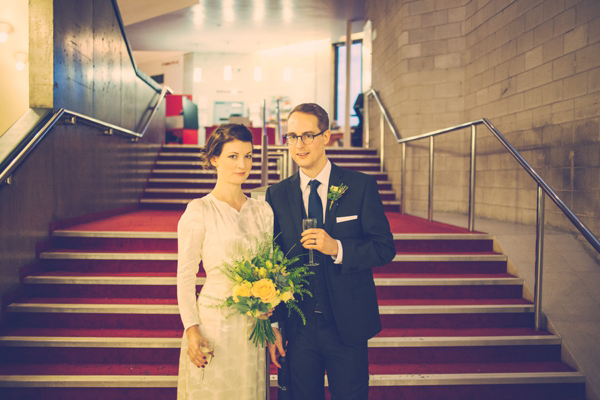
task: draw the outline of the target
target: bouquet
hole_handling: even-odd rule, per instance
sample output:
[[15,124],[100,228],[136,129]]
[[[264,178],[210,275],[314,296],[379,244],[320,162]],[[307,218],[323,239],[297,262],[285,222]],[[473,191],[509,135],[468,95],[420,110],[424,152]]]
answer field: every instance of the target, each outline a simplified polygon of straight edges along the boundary
[[234,282],[232,293],[225,301],[223,305],[234,309],[233,315],[237,313],[255,318],[256,322],[252,333],[249,338],[256,345],[264,346],[266,341],[275,343],[275,335],[268,318],[260,318],[282,302],[286,305],[289,315],[293,311],[297,312],[306,324],[306,318],[298,306],[295,294],[301,297],[305,294],[313,295],[303,286],[308,283],[306,277],[313,274],[307,266],[290,267],[298,261],[298,257],[288,259],[274,241],[272,237],[267,235],[262,241],[257,241],[256,249],[250,250],[248,254],[223,264],[221,271]]

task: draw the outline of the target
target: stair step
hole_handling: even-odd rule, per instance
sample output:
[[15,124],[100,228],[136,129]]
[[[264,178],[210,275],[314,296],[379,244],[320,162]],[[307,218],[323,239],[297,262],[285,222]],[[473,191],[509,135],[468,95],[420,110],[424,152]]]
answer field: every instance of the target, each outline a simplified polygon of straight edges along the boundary
[[[52,241],[53,247],[65,249],[101,249],[105,251],[132,251],[145,249],[154,251],[173,252],[177,251],[177,232],[110,231],[73,230],[66,229],[53,231]],[[493,239],[488,235],[472,234],[395,234],[394,239],[396,250],[402,253],[442,253],[455,252],[470,253],[481,252],[490,253],[493,249]],[[195,195],[208,193],[209,189],[188,189]],[[152,189],[152,193],[162,191],[176,193],[182,189]]]
[[[495,384],[570,383],[581,383],[585,381],[585,377],[580,373],[572,371],[556,372],[550,371],[548,372],[498,373],[433,374],[409,374],[388,374],[384,375],[376,374],[371,375],[370,386],[405,386],[454,385],[477,384],[486,385]],[[176,375],[93,375],[64,375],[26,375],[0,376],[0,387],[45,387],[177,387],[177,379]],[[277,375],[270,375],[271,386],[277,386]]]
[[[172,209],[183,209],[191,199],[181,199],[175,198],[171,199],[167,198],[143,198],[139,201],[142,205],[151,206],[164,205],[179,206]],[[386,211],[398,211],[400,206],[400,201],[395,201],[390,200],[386,201],[383,201],[384,209]],[[245,194],[249,195],[249,191]]]
[[[101,336],[96,337],[58,336],[22,336],[0,336],[0,347],[69,347],[112,348],[170,348],[181,349],[181,335],[177,337],[123,337]],[[537,346],[560,345],[562,340],[556,335],[535,335],[530,336],[492,336],[470,337],[377,337],[369,339],[368,346],[372,348],[421,347],[457,347],[506,346]]]
[[[58,275],[47,274],[29,276],[24,279],[26,296],[41,297],[94,297],[98,298],[111,297],[121,298],[150,296],[154,298],[175,298],[177,280],[176,276],[130,276],[118,275],[114,276]],[[376,291],[378,299],[413,298],[443,298],[447,299],[466,298],[517,298],[522,296],[522,279],[514,277],[458,278],[437,277],[423,278],[404,278],[384,277],[375,279]],[[197,289],[199,292],[206,279],[202,276],[197,278]]]
[[[59,275],[45,274],[47,275],[33,275],[27,276],[24,280],[25,284],[64,285],[70,284],[77,285],[176,285],[177,281],[176,276],[125,276],[121,275],[111,276]],[[424,278],[413,278],[375,277],[374,281],[376,286],[396,287],[411,286],[466,286],[523,285],[523,279],[516,277],[478,278],[465,278],[461,277],[451,278],[446,277]],[[205,281],[206,277],[197,277],[196,285],[202,285]]]
[[[401,359],[404,364],[445,363],[449,360],[456,364],[466,363],[531,362],[546,362],[559,361],[561,352],[560,339],[556,337],[542,336],[525,338],[485,337],[477,338],[375,338],[369,341],[369,361],[374,364],[392,364]],[[81,363],[113,364],[117,362],[121,364],[176,364],[180,354],[181,338],[83,337],[39,337],[9,336],[0,338],[0,356],[4,363],[37,363],[41,360],[60,360],[64,363]]]
[[[177,252],[145,252],[141,251],[137,252],[97,252],[75,251],[71,250],[69,251],[47,251],[40,254],[40,259],[60,259],[65,260],[70,259],[93,260],[177,260]],[[393,262],[448,262],[497,261],[506,262],[508,258],[504,255],[495,253],[485,254],[451,253],[453,254],[398,254],[394,257]]]
[[[189,185],[195,187],[199,187],[202,185],[211,185],[209,187],[213,188],[216,181],[216,178],[208,179],[201,179],[169,178],[154,178],[149,178],[148,183],[149,181],[150,186],[163,185],[179,185],[184,184]],[[378,180],[378,187],[382,190],[392,190],[391,181],[387,180]],[[256,184],[260,184],[260,179],[247,179],[242,186]],[[280,181],[277,179],[271,179],[268,184],[274,184]]]
[[[151,172],[150,179],[156,178],[171,179],[206,179],[213,178],[216,183],[216,172],[213,170],[198,170],[156,169]],[[253,170],[249,173],[248,179],[255,180],[261,180],[261,173]],[[279,181],[280,179],[280,174],[273,171],[269,171],[267,179]]]
[[[43,303],[51,299],[46,298],[39,300],[34,298],[35,302],[16,302],[8,305],[8,311],[12,313],[80,313],[109,314],[156,314],[179,315],[177,304],[144,304],[144,299],[135,298],[130,304],[113,303],[115,304],[97,303],[80,299],[80,303],[63,304],[58,302],[54,303]],[[474,314],[529,313],[533,312],[533,305],[529,304],[453,304],[439,305],[433,304],[411,305],[379,305],[380,315],[415,315],[434,314],[439,315],[446,314]]]

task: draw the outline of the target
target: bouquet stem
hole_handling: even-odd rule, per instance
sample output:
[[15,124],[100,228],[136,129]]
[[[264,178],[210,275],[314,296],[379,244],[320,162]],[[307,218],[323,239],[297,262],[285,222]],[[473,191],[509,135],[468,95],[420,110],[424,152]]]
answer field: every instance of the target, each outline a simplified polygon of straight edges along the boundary
[[257,347],[259,343],[263,348],[268,340],[271,344],[275,343],[275,335],[271,325],[271,322],[267,319],[257,319],[256,323],[250,338]]

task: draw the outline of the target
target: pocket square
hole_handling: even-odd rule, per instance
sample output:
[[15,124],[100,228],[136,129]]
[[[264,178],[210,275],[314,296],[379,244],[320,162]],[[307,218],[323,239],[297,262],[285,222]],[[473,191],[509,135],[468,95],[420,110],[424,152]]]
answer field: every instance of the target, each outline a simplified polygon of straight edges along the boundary
[[354,215],[350,216],[336,217],[336,223],[339,223],[348,221],[357,219],[358,217],[357,215]]

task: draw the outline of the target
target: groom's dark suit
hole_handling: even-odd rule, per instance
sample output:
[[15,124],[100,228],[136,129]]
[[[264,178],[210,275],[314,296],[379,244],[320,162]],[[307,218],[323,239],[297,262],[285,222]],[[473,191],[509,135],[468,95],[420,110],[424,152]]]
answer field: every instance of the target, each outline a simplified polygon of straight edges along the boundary
[[[366,365],[366,341],[382,331],[374,282],[371,268],[389,263],[395,255],[393,239],[378,190],[376,181],[372,176],[338,167],[333,163],[327,188],[345,183],[348,189],[331,208],[327,199],[324,229],[332,238],[341,241],[343,252],[342,264],[335,264],[333,258],[317,252],[322,270],[311,279],[309,289],[314,293],[319,284],[325,287],[329,304],[323,305],[324,314],[319,314],[319,318],[325,318],[324,324],[329,323],[333,333],[337,327],[336,341],[347,348],[363,345]],[[274,233],[278,236],[277,241],[288,258],[309,253],[300,243],[304,213],[299,173],[267,189],[266,198],[274,211],[275,219]],[[285,320],[288,340],[292,347],[297,335],[305,328],[295,312],[288,318],[286,313],[275,314],[275,319]],[[309,321],[314,318],[314,300],[306,295],[300,306]],[[330,365],[325,358],[324,365],[331,377]],[[314,282],[319,276],[324,277],[324,282]],[[353,365],[346,365],[342,368],[357,368]],[[294,364],[295,360],[291,358],[290,363]],[[302,264],[307,261],[301,257]],[[357,367],[367,369],[365,365]]]

